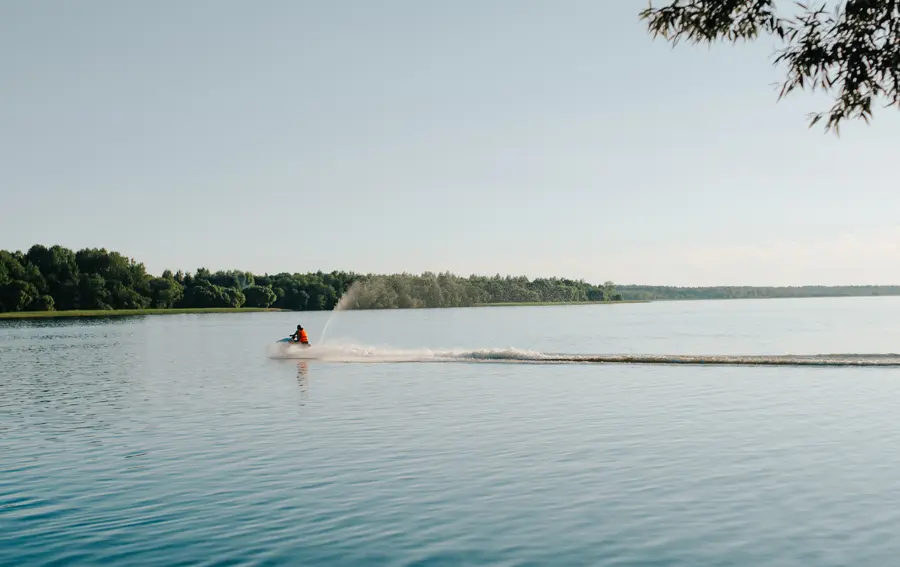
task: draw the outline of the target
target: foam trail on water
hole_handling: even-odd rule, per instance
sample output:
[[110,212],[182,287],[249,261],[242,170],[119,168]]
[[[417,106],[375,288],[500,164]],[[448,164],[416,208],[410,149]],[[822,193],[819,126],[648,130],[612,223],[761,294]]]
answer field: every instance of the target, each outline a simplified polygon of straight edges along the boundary
[[676,355],[654,354],[579,354],[549,353],[511,348],[503,349],[455,350],[404,349],[346,344],[321,344],[306,348],[293,345],[278,344],[272,347],[269,355],[273,358],[316,360],[326,362],[409,363],[471,362],[478,363],[585,364],[629,364],[763,366],[816,366],[829,367],[850,366],[873,367],[900,367],[900,354],[829,354],[807,355]]

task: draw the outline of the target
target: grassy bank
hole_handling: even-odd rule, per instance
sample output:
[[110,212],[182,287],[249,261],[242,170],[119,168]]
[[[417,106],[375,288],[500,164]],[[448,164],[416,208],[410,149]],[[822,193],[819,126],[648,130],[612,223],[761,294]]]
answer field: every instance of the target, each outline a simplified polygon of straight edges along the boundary
[[[137,309],[103,310],[40,311],[22,312],[8,312],[0,313],[0,320],[7,319],[37,319],[87,317],[111,317],[157,315],[192,314],[250,313],[267,312],[282,312],[290,310],[270,308],[172,308],[170,309]],[[470,307],[515,307],[580,305],[638,303],[648,303],[650,300],[623,300],[614,302],[592,301],[552,302],[504,302],[477,304]]]
[[255,308],[190,308],[180,309],[175,308],[171,309],[133,309],[111,310],[88,310],[17,312],[0,313],[0,319],[23,319],[46,318],[93,317],[109,317],[155,315],[190,314],[229,313],[275,312],[283,310],[277,309]]
[[493,307],[516,306],[520,307],[531,306],[555,306],[578,305],[607,305],[638,303],[648,303],[652,300],[622,300],[613,302],[599,301],[582,301],[560,302],[502,302],[477,304],[472,307]]

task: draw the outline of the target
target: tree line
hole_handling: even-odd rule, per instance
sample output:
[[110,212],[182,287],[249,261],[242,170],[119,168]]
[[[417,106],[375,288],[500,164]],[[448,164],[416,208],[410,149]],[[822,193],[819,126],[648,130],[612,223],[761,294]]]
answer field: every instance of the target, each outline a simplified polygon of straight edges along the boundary
[[90,248],[74,251],[58,245],[49,247],[37,244],[25,252],[0,250],[0,312],[17,311],[201,308],[274,308],[292,310],[332,310],[343,297],[348,308],[366,309],[379,308],[456,307],[495,303],[618,301],[622,298],[611,281],[598,286],[579,281],[558,278],[492,277],[473,276],[466,278],[447,273],[376,275],[341,271],[305,273],[254,274],[238,270],[212,272],[202,267],[191,273],[167,270],[158,276],[149,275],[144,264],[117,252],[99,248]]
[[428,272],[420,274],[367,275],[357,280],[341,299],[344,307],[354,309],[460,307],[490,304],[533,303],[564,303],[610,301],[622,301],[622,296],[610,280],[599,286],[582,281],[560,278],[538,278],[532,280],[523,276],[476,276],[462,277],[448,273],[436,274]]
[[618,290],[625,299],[649,301],[660,300],[744,299],[761,298],[794,298],[839,297],[892,296],[900,295],[900,286],[890,285],[816,286],[812,285],[775,287],[763,286],[736,286],[688,287],[633,285],[619,285]]
[[254,274],[237,270],[211,272],[203,267],[192,273],[165,271],[159,276],[150,275],[143,264],[117,252],[93,247],[75,251],[59,246],[34,245],[26,252],[0,250],[0,312],[19,311],[199,308],[274,308],[292,310],[332,310],[341,302],[341,307],[350,309],[463,307],[489,304],[540,303],[615,302],[626,300],[665,300],[900,295],[900,286],[702,287],[679,287],[632,285],[616,286],[611,280],[599,285],[565,278],[529,278],[522,276],[459,276],[449,273],[375,275],[341,271],[305,273]]

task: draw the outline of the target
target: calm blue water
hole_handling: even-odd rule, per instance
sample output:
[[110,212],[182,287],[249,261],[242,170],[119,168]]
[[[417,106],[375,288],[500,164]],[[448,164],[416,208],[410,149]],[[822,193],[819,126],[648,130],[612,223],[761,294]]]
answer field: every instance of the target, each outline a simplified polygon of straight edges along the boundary
[[[480,363],[343,363],[271,359],[268,346],[303,323],[315,343],[330,313],[146,317],[97,321],[0,322],[0,565],[574,565],[625,566],[892,565],[900,553],[900,370],[888,368],[827,368]],[[758,354],[893,353],[900,351],[900,299],[869,298],[665,303],[606,306],[507,308],[338,313],[325,337],[338,344],[374,345],[383,350],[508,348],[575,353]]]

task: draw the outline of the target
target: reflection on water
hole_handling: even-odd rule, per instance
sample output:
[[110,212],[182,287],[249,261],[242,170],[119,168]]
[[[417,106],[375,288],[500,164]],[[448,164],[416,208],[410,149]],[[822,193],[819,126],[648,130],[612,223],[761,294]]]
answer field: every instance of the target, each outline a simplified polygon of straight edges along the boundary
[[[171,565],[176,564],[443,565],[486,564],[719,566],[802,565],[828,567],[893,565],[900,548],[896,527],[900,524],[900,429],[895,426],[900,397],[895,370],[595,365],[345,364],[268,359],[264,350],[296,316],[276,313],[0,323],[0,565]],[[379,336],[396,348],[537,348],[554,352],[866,352],[893,352],[900,332],[900,301],[802,302],[739,302],[538,308],[362,312],[352,318],[355,334]],[[308,396],[313,372],[317,391]]]
[[308,393],[309,385],[309,367],[307,361],[300,361],[297,365],[298,370],[297,377],[297,381],[300,388],[301,393],[304,394]]
[[[0,331],[7,329],[27,329],[40,328],[63,329],[73,327],[106,327],[114,325],[130,325],[152,316],[148,315],[129,315],[125,316],[99,317],[94,316],[88,317],[70,317],[23,319],[0,319]],[[3,338],[1,333],[0,338]]]

